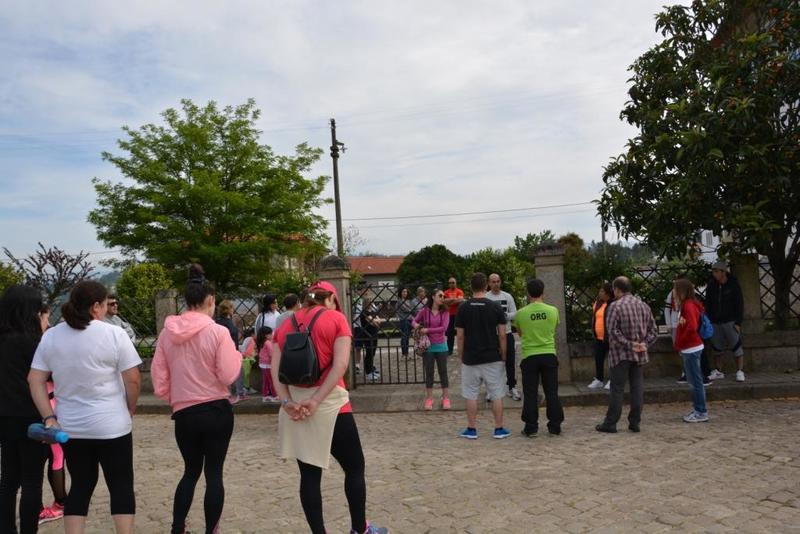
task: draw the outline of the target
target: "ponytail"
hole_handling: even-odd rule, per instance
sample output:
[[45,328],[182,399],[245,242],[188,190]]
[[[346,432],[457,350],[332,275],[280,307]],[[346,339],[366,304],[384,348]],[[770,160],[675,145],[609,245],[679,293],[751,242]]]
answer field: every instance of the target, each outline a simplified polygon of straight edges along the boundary
[[203,267],[198,263],[192,263],[189,268],[188,277],[184,297],[187,305],[189,309],[193,309],[202,305],[207,296],[216,294],[214,286],[205,277]]
[[90,323],[93,319],[91,313],[91,309],[94,304],[103,302],[107,299],[108,293],[104,285],[98,282],[91,280],[86,280],[78,283],[72,290],[68,300],[61,308],[62,316],[66,322],[71,328],[79,330],[84,330]]

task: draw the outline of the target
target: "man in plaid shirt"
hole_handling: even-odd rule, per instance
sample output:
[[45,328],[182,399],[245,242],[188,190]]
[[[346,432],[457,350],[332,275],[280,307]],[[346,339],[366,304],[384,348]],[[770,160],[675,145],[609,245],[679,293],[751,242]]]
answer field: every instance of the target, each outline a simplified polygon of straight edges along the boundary
[[617,433],[616,425],[621,416],[625,384],[630,380],[630,410],[628,418],[630,431],[639,433],[643,400],[643,365],[649,361],[647,349],[657,340],[657,326],[649,306],[631,294],[632,288],[630,280],[625,276],[615,278],[612,285],[616,300],[606,310],[606,330],[609,343],[610,392],[609,406],[604,421],[595,427],[598,432]]

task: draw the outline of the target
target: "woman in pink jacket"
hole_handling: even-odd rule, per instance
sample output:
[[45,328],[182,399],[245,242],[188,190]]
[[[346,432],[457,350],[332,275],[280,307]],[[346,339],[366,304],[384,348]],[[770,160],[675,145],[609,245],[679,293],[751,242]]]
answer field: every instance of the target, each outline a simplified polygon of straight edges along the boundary
[[231,405],[228,401],[228,388],[240,374],[241,355],[236,348],[227,329],[214,322],[215,290],[205,278],[201,265],[193,264],[190,268],[185,297],[188,310],[181,315],[168,317],[158,340],[151,370],[155,394],[166,400],[172,406],[176,440],[185,464],[184,474],[176,489],[173,507],[172,534],[184,534],[185,520],[190,509],[196,484],[205,468],[206,489],[204,507],[207,534],[216,533],[224,502],[223,467],[233,429],[234,419]]

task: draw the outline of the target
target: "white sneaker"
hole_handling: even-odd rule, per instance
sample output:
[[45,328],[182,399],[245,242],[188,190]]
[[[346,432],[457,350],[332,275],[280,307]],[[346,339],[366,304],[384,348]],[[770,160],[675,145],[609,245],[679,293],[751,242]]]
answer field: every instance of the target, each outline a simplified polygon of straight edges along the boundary
[[713,370],[712,370],[709,376],[710,380],[724,379],[725,377],[724,373],[723,373],[716,369],[715,369]]
[[605,390],[610,390],[610,381],[611,380],[607,381],[603,388]]
[[707,413],[703,414],[699,413],[695,411],[693,411],[683,417],[683,421],[687,423],[691,423],[708,422],[709,418]]
[[744,382],[745,380],[745,375],[742,370],[738,370],[736,373],[736,381],[739,382]]
[[603,382],[595,378],[594,378],[592,382],[587,386],[590,389],[597,389],[603,387]]
[[377,381],[381,379],[381,377],[380,373],[376,370],[366,375],[366,379],[367,379],[371,381]]
[[520,401],[522,397],[519,391],[516,387],[512,387],[509,392],[509,396],[515,401]]

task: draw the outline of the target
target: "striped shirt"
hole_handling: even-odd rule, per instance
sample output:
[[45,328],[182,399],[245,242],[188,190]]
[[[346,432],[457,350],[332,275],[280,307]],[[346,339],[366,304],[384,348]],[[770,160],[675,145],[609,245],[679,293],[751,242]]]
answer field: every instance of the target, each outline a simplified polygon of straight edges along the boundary
[[606,311],[606,317],[607,338],[609,342],[609,366],[613,367],[623,360],[636,361],[640,366],[649,362],[648,351],[636,352],[632,349],[635,342],[643,342],[650,346],[657,340],[657,327],[650,308],[640,299],[629,294],[626,294],[609,305]]

